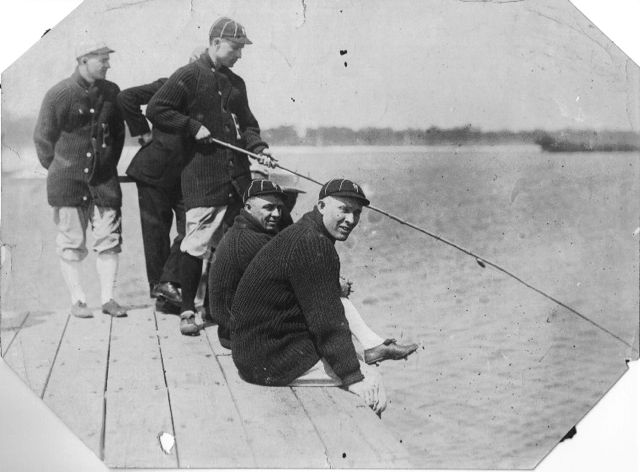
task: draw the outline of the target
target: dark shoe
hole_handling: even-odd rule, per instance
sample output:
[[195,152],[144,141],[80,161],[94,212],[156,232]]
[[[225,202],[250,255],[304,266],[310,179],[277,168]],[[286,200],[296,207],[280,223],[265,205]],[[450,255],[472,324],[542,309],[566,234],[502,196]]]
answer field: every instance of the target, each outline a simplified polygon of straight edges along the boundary
[[395,339],[386,339],[383,343],[373,348],[365,350],[365,362],[368,364],[375,364],[389,359],[394,360],[406,359],[411,354],[417,350],[418,346],[417,344],[402,345],[398,345]]
[[221,345],[225,348],[231,350],[230,330],[224,326],[220,325],[218,327],[218,337]]
[[155,310],[162,313],[176,315],[180,315],[180,306],[172,303],[160,296],[155,303]]
[[181,334],[185,335],[192,336],[199,334],[199,327],[196,322],[195,317],[195,313],[189,310],[181,313],[180,315],[181,319],[180,324],[180,330]]
[[89,318],[93,317],[93,313],[87,306],[85,302],[78,301],[71,306],[70,314],[74,316],[80,318]]
[[182,303],[182,298],[181,294],[179,290],[174,283],[170,282],[162,282],[157,284],[152,291],[152,298],[158,298],[162,297],[172,303],[179,305]]
[[125,308],[119,305],[115,300],[111,299],[102,305],[102,312],[109,315],[113,317],[123,317],[127,316],[127,312]]

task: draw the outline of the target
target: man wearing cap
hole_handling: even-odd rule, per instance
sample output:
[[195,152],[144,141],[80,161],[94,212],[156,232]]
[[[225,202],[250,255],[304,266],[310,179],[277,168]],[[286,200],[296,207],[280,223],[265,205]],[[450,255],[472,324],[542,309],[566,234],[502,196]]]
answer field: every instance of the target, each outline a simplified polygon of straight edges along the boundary
[[168,132],[186,136],[188,144],[187,162],[182,174],[182,188],[186,212],[186,233],[181,245],[180,276],[182,287],[181,330],[185,335],[199,332],[195,320],[195,298],[202,271],[202,261],[207,259],[223,234],[225,214],[232,211],[239,212],[241,207],[241,196],[251,180],[247,156],[214,143],[208,138],[215,138],[262,155],[264,164],[271,164],[270,152],[261,137],[258,123],[250,110],[244,80],[229,70],[241,56],[242,48],[251,42],[240,24],[228,18],[220,18],[210,27],[209,48],[198,60],[177,70],[152,98],[147,109],[147,115],[154,125]]
[[[249,382],[264,385],[340,385],[362,397],[369,406],[379,413],[386,407],[386,397],[380,377],[376,370],[358,360],[341,297],[339,258],[334,246],[335,241],[345,241],[358,223],[362,209],[370,202],[358,185],[347,179],[333,179],[322,187],[316,207],[298,221],[271,239],[250,263],[238,285],[232,305],[231,334],[232,356],[242,378]],[[411,346],[405,357],[418,347]]]
[[232,304],[237,286],[246,268],[257,253],[280,230],[286,199],[286,195],[279,185],[265,179],[253,180],[243,195],[244,206],[231,227],[225,234],[217,248],[209,275],[209,293],[210,311],[214,322],[218,324],[218,334],[221,344],[230,349],[230,333],[229,328]]
[[72,76],[53,86],[44,97],[34,132],[35,147],[40,162],[47,171],[47,195],[54,212],[54,221],[57,228],[56,251],[60,259],[62,274],[71,296],[71,314],[78,317],[92,317],[92,312],[87,306],[80,275],[81,261],[87,256],[86,229],[90,223],[94,239],[93,249],[97,254],[96,266],[100,281],[103,313],[113,316],[126,316],[126,311],[113,298],[121,244],[121,205],[122,197],[116,169],[124,143],[124,125],[116,100],[119,89],[117,85],[105,79],[109,64],[109,54],[115,51],[102,44],[90,44],[77,48],[76,55],[78,65]]

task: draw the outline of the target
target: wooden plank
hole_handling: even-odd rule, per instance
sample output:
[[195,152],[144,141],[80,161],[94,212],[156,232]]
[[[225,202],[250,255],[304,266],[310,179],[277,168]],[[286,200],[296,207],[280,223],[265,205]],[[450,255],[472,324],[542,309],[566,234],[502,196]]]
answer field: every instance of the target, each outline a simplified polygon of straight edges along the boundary
[[0,314],[0,343],[1,353],[3,357],[8,350],[14,338],[25,322],[29,312],[18,312],[2,310]]
[[179,466],[174,448],[169,455],[162,451],[158,437],[163,432],[173,435],[173,430],[170,406],[165,383],[153,309],[149,308],[130,310],[127,318],[115,318],[112,325],[106,393],[106,404],[104,461],[109,467],[128,468],[174,468]]
[[4,356],[5,361],[34,393],[41,397],[50,373],[69,315],[69,310],[60,310],[53,312],[30,312],[21,328],[16,335]]
[[104,414],[104,396],[111,317],[99,314],[99,310],[94,310],[95,317],[87,319],[70,317],[43,397],[44,401],[51,409],[98,457],[102,458],[102,437]]
[[231,356],[231,350],[224,348],[220,343],[219,338],[217,332],[218,326],[213,324],[204,327],[203,331],[206,336],[207,337],[212,350],[216,356]]
[[408,453],[395,437],[389,433],[385,426],[370,408],[363,404],[355,395],[335,387],[295,387],[294,390],[318,432],[327,449],[327,455],[332,466],[338,468],[411,468]]
[[219,356],[218,360],[222,367],[234,400],[243,419],[251,447],[259,468],[327,468],[331,466],[326,454],[325,447],[299,401],[290,387],[264,387],[250,384],[240,379],[230,356]]
[[233,401],[224,376],[207,340],[207,336],[182,336],[179,331],[179,318],[157,312],[156,316],[163,362],[170,395],[179,455],[179,466],[183,468],[254,468],[258,465],[255,461],[250,449],[240,416]]

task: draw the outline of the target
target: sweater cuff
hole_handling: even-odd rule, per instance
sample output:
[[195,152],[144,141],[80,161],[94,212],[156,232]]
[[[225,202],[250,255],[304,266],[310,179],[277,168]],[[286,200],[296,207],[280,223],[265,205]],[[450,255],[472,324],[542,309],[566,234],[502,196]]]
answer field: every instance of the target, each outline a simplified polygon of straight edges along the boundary
[[259,145],[255,147],[253,147],[255,148],[249,151],[256,154],[260,154],[266,149],[269,147],[267,145]]
[[199,130],[202,125],[201,123],[195,120],[191,119],[189,119],[188,126],[189,132],[192,137],[196,136]]
[[359,369],[357,371],[350,374],[342,378],[341,379],[342,383],[342,387],[348,387],[348,386],[361,381],[364,380],[364,376]]

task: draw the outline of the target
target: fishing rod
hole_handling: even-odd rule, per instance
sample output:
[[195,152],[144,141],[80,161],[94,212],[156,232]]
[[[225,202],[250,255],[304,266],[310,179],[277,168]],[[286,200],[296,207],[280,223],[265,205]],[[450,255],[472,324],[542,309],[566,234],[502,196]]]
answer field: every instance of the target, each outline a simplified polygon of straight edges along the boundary
[[[597,323],[561,301],[533,286],[514,274],[494,262],[452,242],[441,236],[431,232],[382,209],[376,207],[371,204],[366,207],[373,211],[381,214],[396,222],[406,226],[452,247],[474,258],[479,266],[483,268],[489,266],[510,277],[532,290],[557,304],[562,307],[631,348],[637,351],[637,347],[631,344],[611,331]],[[241,148],[209,136],[206,140],[210,142],[214,142],[220,145],[241,153],[247,154],[251,158],[262,161],[264,157]],[[283,170],[318,185],[322,186],[322,183],[310,177],[287,168],[279,164],[276,159],[271,158],[274,163],[275,167]]]

